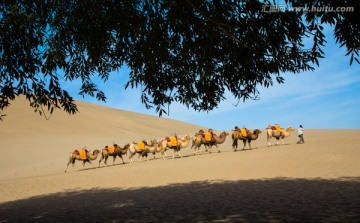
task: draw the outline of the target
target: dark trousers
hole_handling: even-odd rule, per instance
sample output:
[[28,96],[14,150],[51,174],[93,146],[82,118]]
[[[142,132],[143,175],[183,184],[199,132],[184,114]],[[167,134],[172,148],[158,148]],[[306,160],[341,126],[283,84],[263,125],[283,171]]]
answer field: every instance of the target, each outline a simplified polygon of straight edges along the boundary
[[303,143],[304,143],[304,141],[303,134],[302,134],[298,136],[300,137],[298,138],[300,138],[298,142],[297,141],[298,144]]

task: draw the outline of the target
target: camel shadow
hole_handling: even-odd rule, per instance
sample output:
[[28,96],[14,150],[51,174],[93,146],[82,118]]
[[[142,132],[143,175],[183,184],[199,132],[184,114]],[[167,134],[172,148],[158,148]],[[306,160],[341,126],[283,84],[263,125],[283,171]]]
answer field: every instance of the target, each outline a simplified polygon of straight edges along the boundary
[[257,180],[229,181],[200,181],[181,184],[172,184],[165,186],[128,189],[117,188],[109,189],[96,188],[88,190],[63,192],[32,197],[0,204],[0,222],[35,222],[40,223],[47,222],[358,222],[360,218],[360,177],[327,180],[323,179],[294,179],[280,178]]

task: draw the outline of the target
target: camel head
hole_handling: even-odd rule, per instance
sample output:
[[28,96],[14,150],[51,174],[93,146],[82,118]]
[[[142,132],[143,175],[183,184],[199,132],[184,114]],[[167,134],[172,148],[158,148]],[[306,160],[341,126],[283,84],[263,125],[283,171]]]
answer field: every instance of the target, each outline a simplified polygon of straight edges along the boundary
[[228,136],[230,134],[224,131],[219,135],[222,136]]
[[254,134],[258,134],[262,133],[261,130],[257,129],[255,129],[254,132]]
[[294,131],[296,129],[294,129],[290,126],[285,130],[288,132]]

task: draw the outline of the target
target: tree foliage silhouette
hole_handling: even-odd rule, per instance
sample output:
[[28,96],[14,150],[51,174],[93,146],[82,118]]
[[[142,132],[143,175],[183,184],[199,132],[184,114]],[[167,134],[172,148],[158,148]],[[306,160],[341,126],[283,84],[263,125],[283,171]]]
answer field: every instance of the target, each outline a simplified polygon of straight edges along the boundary
[[[81,80],[82,84],[78,93],[83,96],[88,95],[103,101],[107,98],[93,79],[98,78],[106,82],[110,73],[126,65],[131,69],[130,78],[125,87],[141,87],[142,91],[141,101],[148,108],[155,108],[159,115],[166,113],[167,106],[174,102],[178,102],[197,111],[209,111],[217,107],[220,102],[225,99],[224,94],[227,89],[239,100],[255,99],[259,96],[258,86],[271,87],[274,82],[283,83],[282,73],[286,72],[297,73],[310,70],[319,65],[318,59],[324,57],[323,47],[325,42],[323,26],[328,25],[334,28],[334,36],[341,47],[346,47],[351,64],[355,61],[359,64],[359,23],[356,14],[359,8],[359,1],[311,0],[285,0],[286,7],[353,7],[354,12],[305,12],[301,10],[270,12],[263,9],[269,6],[274,6],[274,1],[198,0],[144,0],[101,0],[42,0],[38,1],[10,0],[3,1],[0,7],[1,50],[0,79],[0,111],[9,106],[17,95],[24,94],[34,109],[41,113],[46,109],[51,113],[58,107],[71,114],[76,113],[77,109],[72,96],[61,87],[60,80],[70,81]],[[304,39],[311,40],[311,46],[304,46]]]

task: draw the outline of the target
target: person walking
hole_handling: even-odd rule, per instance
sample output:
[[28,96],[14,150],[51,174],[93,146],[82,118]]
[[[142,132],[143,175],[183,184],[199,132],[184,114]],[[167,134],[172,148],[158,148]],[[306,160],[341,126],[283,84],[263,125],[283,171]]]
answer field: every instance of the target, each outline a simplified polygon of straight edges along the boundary
[[302,125],[300,125],[298,129],[298,137],[300,138],[298,142],[297,143],[297,144],[301,144],[304,143],[304,139],[303,135],[304,133],[304,129]]

